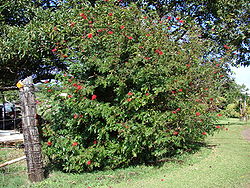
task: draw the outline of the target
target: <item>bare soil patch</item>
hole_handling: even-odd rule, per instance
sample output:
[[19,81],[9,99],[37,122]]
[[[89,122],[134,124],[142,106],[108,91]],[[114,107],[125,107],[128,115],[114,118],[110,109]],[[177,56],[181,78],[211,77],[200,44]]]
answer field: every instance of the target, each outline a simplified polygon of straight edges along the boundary
[[243,131],[242,132],[243,137],[250,142],[250,128],[248,128]]

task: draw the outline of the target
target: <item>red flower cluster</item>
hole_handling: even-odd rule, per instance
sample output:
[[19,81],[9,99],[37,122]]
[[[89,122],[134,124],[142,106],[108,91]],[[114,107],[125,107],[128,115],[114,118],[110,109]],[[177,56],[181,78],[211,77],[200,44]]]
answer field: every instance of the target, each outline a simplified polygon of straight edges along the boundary
[[163,55],[163,52],[161,50],[157,49],[156,51],[155,49],[155,53],[158,53],[159,55]]
[[53,145],[52,144],[52,142],[48,141],[47,144],[49,146]]
[[73,141],[72,146],[77,146],[78,144],[78,142],[74,142]]
[[175,131],[174,130],[173,135],[175,135],[175,136],[179,134],[179,132]]
[[97,95],[92,95],[91,100],[95,100],[97,97]]
[[87,19],[87,17],[84,13],[80,13],[79,16],[80,16],[84,19]]
[[202,132],[202,135],[207,135],[207,133],[206,132]]
[[50,51],[55,52],[58,50],[55,48]]
[[88,39],[89,38],[92,38],[94,36],[92,35],[94,34],[91,33],[87,34]]
[[81,90],[83,87],[82,86],[75,83],[74,82],[73,86],[76,87],[77,90]]
[[129,97],[130,96],[134,94],[132,92],[128,92]]
[[200,116],[202,114],[200,112],[196,112],[196,116]]
[[223,47],[228,50],[230,49],[230,47],[226,45],[223,46]]
[[125,27],[126,26],[122,25],[121,24],[120,29],[124,29]]
[[88,160],[86,164],[88,165],[91,165],[92,162],[89,160],[89,162]]

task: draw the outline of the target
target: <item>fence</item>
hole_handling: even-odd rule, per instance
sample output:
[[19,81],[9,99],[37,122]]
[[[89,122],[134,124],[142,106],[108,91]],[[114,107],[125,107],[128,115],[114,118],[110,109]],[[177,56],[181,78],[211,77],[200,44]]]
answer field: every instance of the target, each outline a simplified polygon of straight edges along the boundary
[[[0,92],[11,90],[15,90],[19,88],[20,94],[21,113],[22,117],[22,125],[24,140],[24,145],[27,164],[28,174],[30,181],[35,182],[40,181],[44,179],[44,172],[42,160],[41,147],[37,124],[38,123],[37,116],[36,108],[35,91],[33,82],[32,77],[28,77],[21,82],[18,82],[17,86],[18,88],[14,87],[10,88],[3,88]],[[7,120],[6,117],[6,108],[5,104],[7,99],[3,96],[3,120]],[[4,121],[3,128],[6,128],[6,121]]]

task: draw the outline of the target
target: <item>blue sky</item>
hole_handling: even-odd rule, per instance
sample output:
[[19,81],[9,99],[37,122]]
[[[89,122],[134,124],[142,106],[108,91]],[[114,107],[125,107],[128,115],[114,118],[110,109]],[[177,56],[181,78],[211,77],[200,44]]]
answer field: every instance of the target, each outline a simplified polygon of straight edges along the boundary
[[250,65],[249,67],[245,67],[233,68],[231,69],[233,70],[235,74],[233,75],[234,79],[235,77],[236,83],[243,85],[242,84],[246,85],[249,90],[248,93],[250,93]]

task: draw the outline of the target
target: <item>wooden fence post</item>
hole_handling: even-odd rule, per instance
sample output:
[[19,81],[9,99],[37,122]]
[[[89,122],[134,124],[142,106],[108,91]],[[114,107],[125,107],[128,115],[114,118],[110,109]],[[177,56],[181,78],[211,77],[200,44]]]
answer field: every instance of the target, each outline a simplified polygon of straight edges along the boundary
[[36,117],[37,117],[36,104],[35,95],[34,93],[35,91],[32,77],[28,77],[21,82],[18,82],[17,86],[19,87],[20,91],[20,95],[22,110],[23,133],[24,137],[24,143],[26,159],[27,163],[28,173],[29,180],[32,182],[36,182],[41,181],[44,179],[44,171],[42,159],[41,148],[40,140],[38,131],[37,124],[38,123]]

